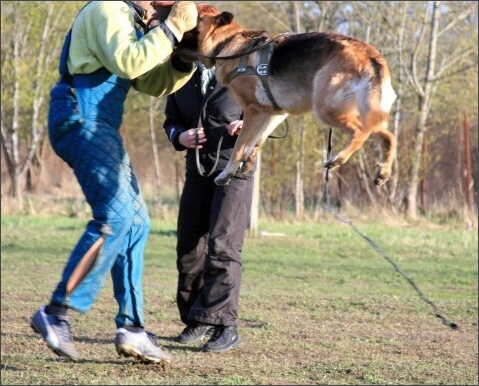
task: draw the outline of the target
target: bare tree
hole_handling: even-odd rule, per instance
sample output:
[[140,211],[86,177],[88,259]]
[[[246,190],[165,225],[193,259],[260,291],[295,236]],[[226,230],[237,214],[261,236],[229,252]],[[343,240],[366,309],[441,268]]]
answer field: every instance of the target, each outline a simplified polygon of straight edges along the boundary
[[[438,52],[441,37],[444,37],[446,32],[450,31],[460,22],[469,16],[476,9],[476,4],[469,4],[456,14],[450,11],[446,13],[442,1],[432,1],[432,8],[428,2],[421,28],[415,49],[411,58],[411,64],[407,74],[408,79],[417,93],[419,109],[415,132],[411,166],[409,171],[408,186],[406,200],[406,212],[407,216],[414,219],[418,214],[417,200],[419,185],[421,179],[419,173],[422,162],[424,137],[428,127],[428,120],[434,95],[441,81],[448,77],[459,74],[472,65],[468,60],[475,53],[475,65],[477,65],[477,41],[472,45],[458,47],[450,51],[449,55],[443,54],[440,58]],[[421,73],[422,66],[420,61],[421,53],[426,48],[427,58],[425,65],[425,72]],[[441,25],[441,18],[450,16],[446,24]],[[429,38],[425,37],[429,30]]]
[[[51,2],[25,3],[19,2],[9,2],[2,6],[2,70],[1,85],[2,89],[1,112],[1,134],[0,138],[2,151],[5,160],[10,181],[9,195],[18,198],[22,196],[23,188],[20,183],[28,174],[33,165],[41,167],[41,158],[38,153],[46,133],[46,114],[45,102],[49,88],[56,74],[51,67],[58,57],[59,48],[64,36],[64,32],[59,32],[58,26],[63,18],[66,4]],[[23,15],[21,24],[15,20],[15,15]],[[12,17],[3,18],[4,12]]]

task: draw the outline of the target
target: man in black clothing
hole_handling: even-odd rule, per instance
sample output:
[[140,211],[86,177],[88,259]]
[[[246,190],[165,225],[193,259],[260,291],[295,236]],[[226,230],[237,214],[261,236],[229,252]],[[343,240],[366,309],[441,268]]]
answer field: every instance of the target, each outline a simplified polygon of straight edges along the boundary
[[178,273],[177,302],[181,320],[187,325],[177,339],[180,343],[192,343],[201,341],[211,333],[211,337],[201,350],[208,352],[223,352],[239,346],[238,325],[238,305],[242,274],[241,251],[250,214],[254,183],[253,176],[255,168],[245,174],[239,173],[225,186],[217,186],[213,180],[225,167],[230,157],[239,131],[242,125],[242,109],[228,96],[228,90],[216,82],[213,69],[206,69],[200,63],[197,71],[184,87],[168,97],[165,111],[166,117],[164,128],[170,141],[178,151],[186,151],[186,178],[180,201],[177,228],[177,265]]

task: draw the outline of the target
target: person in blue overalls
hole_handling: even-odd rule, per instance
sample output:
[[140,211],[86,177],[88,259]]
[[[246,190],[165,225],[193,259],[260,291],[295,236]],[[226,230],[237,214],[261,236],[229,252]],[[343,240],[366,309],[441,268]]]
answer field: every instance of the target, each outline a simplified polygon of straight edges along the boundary
[[61,279],[51,297],[50,303],[39,308],[33,315],[30,322],[33,329],[42,335],[49,348],[59,355],[75,361],[80,358],[73,341],[67,309],[72,309],[87,314],[95,301],[108,275],[112,277],[114,295],[119,307],[115,320],[116,328],[115,346],[118,354],[148,363],[171,362],[171,355],[159,347],[156,336],[144,329],[142,278],[144,250],[150,228],[149,214],[137,182],[136,176],[119,132],[122,121],[125,99],[130,88],[154,96],[167,95],[181,88],[192,75],[196,65],[182,61],[180,57],[171,55],[175,44],[182,39],[183,33],[194,28],[197,22],[197,8],[193,1],[162,2],[170,11],[158,26],[148,31],[147,23],[153,11],[149,1],[91,1],[80,11],[65,42],[60,61],[60,81],[51,89],[48,122],[49,138],[54,151],[72,168],[92,211],[92,217],[66,263]]

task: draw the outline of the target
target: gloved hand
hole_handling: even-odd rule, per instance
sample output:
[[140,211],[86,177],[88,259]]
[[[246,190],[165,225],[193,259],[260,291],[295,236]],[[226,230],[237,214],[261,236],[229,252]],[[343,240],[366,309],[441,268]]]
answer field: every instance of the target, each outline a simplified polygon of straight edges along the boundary
[[168,17],[165,22],[166,25],[171,31],[175,36],[178,41],[181,41],[184,33],[193,29],[197,24],[198,13],[196,4],[192,1],[177,1],[173,6],[170,12]]
[[155,12],[152,18],[156,20],[157,22],[164,23],[168,16],[171,11],[172,8],[175,3],[175,1],[152,1],[151,4]]

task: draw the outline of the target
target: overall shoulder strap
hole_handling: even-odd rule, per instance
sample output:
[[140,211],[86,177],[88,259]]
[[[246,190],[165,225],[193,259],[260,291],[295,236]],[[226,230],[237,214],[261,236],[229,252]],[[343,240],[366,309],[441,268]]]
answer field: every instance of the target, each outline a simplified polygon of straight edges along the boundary
[[144,23],[143,19],[146,17],[147,11],[138,5],[134,3],[131,1],[124,1],[128,6],[131,14],[136,24],[139,29],[146,33],[147,29],[147,25]]
[[[67,62],[71,40],[72,30],[71,26],[65,37],[61,52],[60,57],[59,67],[60,79],[64,81],[66,80],[71,81],[71,76],[68,71]],[[72,24],[72,27],[79,14],[87,5],[91,3],[89,0],[78,12]]]

